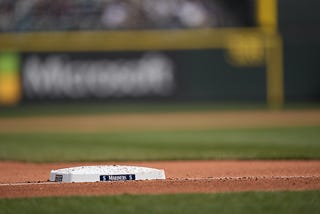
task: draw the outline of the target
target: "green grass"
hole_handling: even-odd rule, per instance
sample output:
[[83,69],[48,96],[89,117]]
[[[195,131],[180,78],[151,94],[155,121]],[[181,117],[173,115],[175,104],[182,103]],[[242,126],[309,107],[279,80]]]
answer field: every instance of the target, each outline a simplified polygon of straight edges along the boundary
[[128,213],[137,213],[141,214],[146,213],[184,213],[182,214],[207,213],[231,214],[238,213],[255,213],[263,214],[270,213],[274,214],[279,213],[297,214],[306,213],[318,213],[320,210],[320,191],[306,191],[302,192],[255,192],[233,193],[207,194],[189,194],[167,195],[132,195],[114,196],[92,197],[70,197],[48,198],[10,199],[0,199],[0,211],[2,214],[19,213],[28,213],[32,214],[41,213],[71,213],[84,214],[119,213],[123,214]]
[[[45,116],[66,115],[101,114],[134,113],[148,113],[171,112],[207,111],[216,110],[244,110],[267,109],[267,105],[262,103],[225,103],[203,102],[184,102],[136,102],[117,102],[113,103],[107,102],[99,102],[85,103],[81,102],[59,103],[38,103],[24,104],[14,107],[0,107],[0,118],[13,117]],[[316,105],[312,106],[316,108]]]
[[[174,101],[166,102],[162,101],[154,102],[91,102],[86,103],[73,101],[75,102],[52,102],[47,103],[43,102],[39,103],[26,103],[13,107],[0,107],[0,118],[40,116],[72,115],[94,114],[98,114],[137,113],[148,113],[171,112],[210,111],[228,111],[233,110],[237,111],[246,110],[267,110],[268,108],[267,103],[251,102],[207,102],[199,101],[195,102],[181,101]],[[290,103],[285,105],[284,109],[320,109],[320,102],[312,102],[310,103]]]
[[26,133],[14,134],[4,133],[0,134],[0,160],[11,160],[41,162],[72,161],[97,161],[120,160],[172,160],[201,159],[320,159],[320,126],[313,127],[275,128],[240,129],[234,130],[178,131],[139,132],[125,133]]

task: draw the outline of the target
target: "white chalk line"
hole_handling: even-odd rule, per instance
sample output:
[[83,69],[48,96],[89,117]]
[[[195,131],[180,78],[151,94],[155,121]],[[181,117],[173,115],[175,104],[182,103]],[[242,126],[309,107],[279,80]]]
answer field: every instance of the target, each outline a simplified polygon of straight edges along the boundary
[[[205,181],[216,180],[218,181],[225,180],[229,181],[234,180],[251,180],[272,179],[320,179],[320,176],[239,176],[235,177],[217,177],[197,178],[168,178],[164,180],[152,180],[155,181],[165,181],[163,182],[170,181]],[[37,185],[41,185],[62,184],[74,184],[76,183],[67,183],[55,182],[51,182],[45,181],[47,182],[31,182],[11,183],[4,183],[0,184],[0,188],[2,186],[20,186]],[[94,183],[98,183],[96,184],[105,183],[112,183],[117,182],[119,181],[115,181],[113,182],[91,182]],[[137,182],[143,182],[145,181],[141,180]],[[147,181],[151,181],[149,180],[144,180]],[[83,182],[86,183],[90,183],[88,182]],[[78,183],[76,184],[81,184],[82,183]],[[133,182],[131,181],[130,181],[128,182]]]

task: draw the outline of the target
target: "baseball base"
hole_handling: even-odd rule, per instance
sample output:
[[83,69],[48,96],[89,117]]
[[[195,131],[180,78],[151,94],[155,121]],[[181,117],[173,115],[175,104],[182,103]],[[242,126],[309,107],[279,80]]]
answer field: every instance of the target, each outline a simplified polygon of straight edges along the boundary
[[104,166],[84,166],[68,168],[60,169],[51,171],[50,178],[49,180],[53,182],[95,182],[102,181],[100,182],[109,181],[117,181],[140,180],[146,180],[165,179],[165,174],[164,170],[161,170],[152,168],[132,166],[110,165]]

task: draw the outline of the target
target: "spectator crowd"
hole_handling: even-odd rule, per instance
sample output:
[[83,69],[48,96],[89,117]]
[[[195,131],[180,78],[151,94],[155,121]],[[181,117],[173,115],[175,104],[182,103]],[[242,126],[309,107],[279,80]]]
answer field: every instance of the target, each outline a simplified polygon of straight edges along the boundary
[[222,0],[0,0],[0,32],[40,31],[83,30],[143,29],[199,28],[214,27],[225,27],[241,25],[241,21],[228,9]]

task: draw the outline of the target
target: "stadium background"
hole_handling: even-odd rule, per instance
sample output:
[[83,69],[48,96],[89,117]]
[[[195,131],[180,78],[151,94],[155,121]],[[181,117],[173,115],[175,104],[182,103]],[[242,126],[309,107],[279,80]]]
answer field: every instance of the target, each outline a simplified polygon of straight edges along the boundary
[[[5,212],[50,212],[54,213],[74,210],[78,213],[113,211],[132,211],[150,212],[155,207],[177,213],[177,208],[192,213],[199,211],[199,206],[208,208],[200,211],[212,212],[214,207],[218,213],[234,213],[235,209],[243,212],[262,213],[270,211],[274,213],[312,212],[319,209],[319,191],[285,192],[258,192],[221,194],[132,196],[91,197],[11,199],[2,199],[19,191],[26,195],[30,193],[8,182],[7,175],[28,189],[30,182],[46,189],[47,170],[52,166],[67,166],[74,163],[98,164],[102,161],[153,161],[155,165],[167,160],[184,164],[196,160],[205,160],[214,165],[221,160],[241,163],[245,159],[251,166],[259,162],[270,161],[270,167],[280,162],[288,163],[313,164],[316,173],[311,175],[315,181],[319,180],[320,136],[319,91],[319,28],[320,16],[317,12],[318,1],[313,0],[306,4],[296,0],[126,0],[72,0],[68,1],[30,0],[0,0],[0,166],[2,174],[0,181],[0,210]],[[20,169],[26,167],[41,171],[39,166],[46,166],[39,177],[26,177]],[[46,196],[43,190],[35,189],[36,194]],[[287,185],[292,181],[288,178],[282,182]],[[284,185],[278,184],[279,190],[285,190]],[[172,178],[165,182],[181,182]],[[310,185],[312,181],[308,180],[302,184]],[[49,191],[51,195],[59,192]]]
[[[316,12],[302,7],[296,1],[291,1],[289,8],[286,1],[243,1],[231,1],[224,1],[152,1],[60,1],[53,3],[49,1],[26,1],[1,1],[0,45],[1,51],[1,103],[5,105],[25,103],[31,101],[54,101],[95,100],[116,101],[120,100],[139,101],[181,101],[268,102],[270,106],[279,107],[285,102],[307,102],[319,100],[319,79],[317,53],[319,45],[318,18]],[[148,71],[148,67],[158,67],[158,70]],[[128,74],[129,66],[135,67]],[[100,67],[108,67],[105,71]]]

